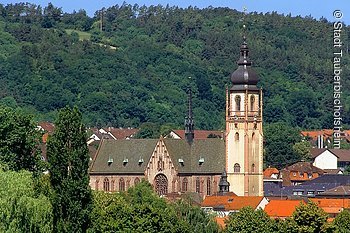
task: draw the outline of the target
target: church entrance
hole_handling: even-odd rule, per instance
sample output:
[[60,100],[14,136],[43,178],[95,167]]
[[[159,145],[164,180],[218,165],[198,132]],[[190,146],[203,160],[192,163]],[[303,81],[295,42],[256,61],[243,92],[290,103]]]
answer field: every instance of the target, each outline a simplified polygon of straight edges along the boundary
[[156,193],[159,195],[166,195],[168,192],[168,182],[167,177],[163,174],[157,174],[155,178],[155,185]]

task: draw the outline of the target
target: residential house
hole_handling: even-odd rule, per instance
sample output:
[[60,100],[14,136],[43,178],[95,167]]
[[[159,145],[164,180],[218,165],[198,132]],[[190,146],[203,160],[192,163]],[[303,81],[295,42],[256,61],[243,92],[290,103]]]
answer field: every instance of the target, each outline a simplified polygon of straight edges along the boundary
[[281,170],[281,177],[283,180],[283,186],[298,185],[306,181],[314,179],[326,173],[325,172],[325,171],[319,168],[308,162],[305,162],[301,161],[303,162],[298,162],[289,166],[288,166],[284,169]]
[[314,148],[315,149],[311,149],[311,158],[313,162],[313,165],[319,168],[327,170],[340,169],[344,171],[346,167],[350,165],[350,150],[348,149],[330,149],[324,148],[320,149]]

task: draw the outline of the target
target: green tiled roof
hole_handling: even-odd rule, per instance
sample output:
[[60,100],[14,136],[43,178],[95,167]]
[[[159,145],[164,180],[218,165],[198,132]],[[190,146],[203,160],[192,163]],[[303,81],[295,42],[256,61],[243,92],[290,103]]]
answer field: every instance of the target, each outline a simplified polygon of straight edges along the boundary
[[[92,174],[111,174],[120,173],[143,174],[158,141],[157,139],[134,139],[130,140],[106,140],[102,141],[94,161],[89,172]],[[202,174],[210,174],[212,173],[221,174],[225,167],[225,143],[223,139],[211,138],[209,139],[202,139],[194,140],[191,146],[184,140],[178,139],[163,139],[166,147],[174,165],[179,173]],[[143,159],[143,163],[139,163],[139,159]],[[114,161],[109,164],[108,161],[111,159]],[[179,159],[183,161],[183,163],[179,163]],[[127,163],[122,162],[127,159]]]
[[[106,174],[121,173],[135,173],[143,174],[150,158],[153,152],[158,141],[157,139],[134,139],[130,140],[103,140],[100,145],[95,160],[94,160],[89,173],[102,173]],[[111,158],[114,161],[108,165],[108,162]],[[139,159],[143,159],[143,163],[139,163]],[[127,159],[128,160],[127,164],[122,162]]]

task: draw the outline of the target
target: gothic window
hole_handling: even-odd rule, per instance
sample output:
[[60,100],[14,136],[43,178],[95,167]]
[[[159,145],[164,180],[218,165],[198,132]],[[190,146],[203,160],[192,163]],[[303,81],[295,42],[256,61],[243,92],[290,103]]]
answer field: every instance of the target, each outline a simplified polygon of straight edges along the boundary
[[168,192],[168,181],[165,175],[163,174],[158,174],[155,178],[155,183],[156,193],[159,195],[166,195]]
[[211,182],[210,178],[207,178],[207,195],[211,195]]
[[110,190],[113,191],[114,191],[114,187],[115,181],[113,179],[111,182],[111,186]]
[[182,182],[182,192],[187,192],[188,188],[188,182],[187,178],[184,178]]
[[140,183],[140,180],[137,176],[134,181],[134,185],[138,185],[136,184]]
[[200,180],[198,176],[196,179],[196,192],[199,193],[200,193]]
[[236,111],[241,111],[241,98],[238,94],[235,98],[236,107]]
[[255,170],[255,164],[253,162],[252,167],[252,169],[251,169],[254,174]]
[[234,171],[235,173],[239,173],[240,171],[240,165],[237,163],[235,163],[234,166]]
[[126,182],[126,188],[127,190],[130,186],[130,180],[129,178]]
[[125,182],[123,178],[120,178],[119,181],[119,191],[125,191]]
[[99,188],[99,180],[96,180],[95,185],[95,190],[98,190]]
[[253,133],[252,136],[252,141],[254,141],[255,137],[255,133]]
[[237,131],[235,134],[235,141],[239,141],[239,133]]
[[109,180],[106,176],[106,178],[104,178],[103,186],[103,190],[106,192],[109,192],[110,190],[110,185]]
[[250,98],[250,103],[251,111],[254,111],[255,109],[255,97],[252,95]]

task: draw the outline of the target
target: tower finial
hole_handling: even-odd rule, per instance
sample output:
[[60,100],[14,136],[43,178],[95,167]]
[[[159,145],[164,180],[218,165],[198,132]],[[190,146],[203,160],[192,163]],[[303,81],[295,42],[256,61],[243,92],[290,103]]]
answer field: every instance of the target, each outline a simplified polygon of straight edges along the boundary
[[247,8],[245,5],[243,8],[243,15],[242,19],[243,23],[243,32],[242,30],[243,36],[243,44],[246,44],[246,29],[247,31],[246,22]]
[[[194,123],[193,118],[192,99],[192,92],[191,87],[190,85],[187,91],[188,97],[188,111],[187,116],[185,119],[185,137],[186,141],[190,144],[192,144],[194,137]],[[191,77],[188,78],[191,80]]]

